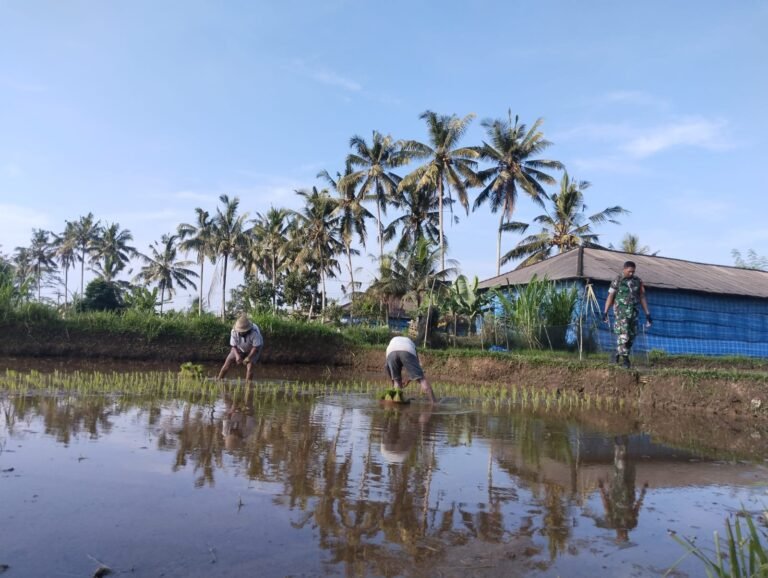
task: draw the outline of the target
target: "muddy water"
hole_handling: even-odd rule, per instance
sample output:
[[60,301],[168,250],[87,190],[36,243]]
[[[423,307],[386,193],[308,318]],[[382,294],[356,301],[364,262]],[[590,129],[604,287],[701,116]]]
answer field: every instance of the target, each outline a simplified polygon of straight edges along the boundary
[[[535,576],[660,576],[684,554],[667,530],[696,538],[704,546],[742,506],[755,513],[768,506],[768,469],[760,450],[746,461],[663,444],[642,429],[597,431],[576,416],[534,415],[519,410],[483,411],[448,398],[435,407],[416,403],[400,407],[383,407],[371,396],[351,394],[293,398],[257,385],[246,398],[226,390],[213,402],[71,395],[43,396],[0,394],[0,565],[8,565],[7,576],[92,576],[101,564],[133,576],[408,576],[412,577]],[[702,576],[700,563],[690,559],[678,566],[678,575]]]

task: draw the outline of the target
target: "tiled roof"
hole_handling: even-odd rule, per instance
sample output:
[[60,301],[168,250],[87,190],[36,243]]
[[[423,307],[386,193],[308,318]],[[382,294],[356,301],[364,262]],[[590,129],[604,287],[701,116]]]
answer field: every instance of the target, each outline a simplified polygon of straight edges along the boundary
[[636,263],[637,274],[647,286],[666,289],[681,289],[709,293],[768,298],[768,272],[720,265],[705,264],[664,257],[632,254],[608,250],[585,248],[571,250],[532,265],[514,270],[481,282],[478,287],[483,289],[528,283],[535,273],[540,279],[546,276],[549,280],[561,280],[585,278],[600,281],[611,281],[622,271],[623,263],[629,259]]

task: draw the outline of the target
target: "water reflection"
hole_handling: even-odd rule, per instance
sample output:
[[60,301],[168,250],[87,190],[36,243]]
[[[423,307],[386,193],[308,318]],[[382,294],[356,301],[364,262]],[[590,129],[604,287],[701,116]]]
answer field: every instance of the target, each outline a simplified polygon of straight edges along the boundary
[[[556,561],[592,555],[593,530],[625,544],[640,527],[640,514],[648,492],[716,479],[723,484],[742,485],[752,466],[726,467],[691,452],[653,443],[648,436],[638,432],[603,434],[584,428],[575,416],[533,415],[517,410],[502,412],[469,411],[461,407],[422,406],[384,407],[364,396],[329,397],[293,396],[277,390],[261,391],[257,387],[246,390],[223,388],[218,400],[154,400],[122,397],[20,396],[2,399],[2,438],[19,440],[40,434],[66,446],[76,437],[115,439],[137,429],[150,432],[156,449],[171,456],[167,467],[173,473],[192,472],[194,487],[215,491],[238,477],[257,484],[273,498],[270,507],[282,512],[296,540],[315,540],[325,571],[341,567],[347,576],[431,575],[438,564],[448,575],[470,559],[483,558],[474,567],[489,568],[488,576],[508,562],[524,566],[530,557],[540,571]],[[657,520],[648,517],[649,528],[656,529]],[[669,564],[678,558],[672,546]],[[270,556],[266,545],[257,555]],[[308,561],[307,572],[317,571]]]
[[636,479],[636,469],[634,463],[630,460],[628,451],[629,439],[627,435],[614,437],[614,454],[613,467],[608,482],[600,478],[599,487],[602,501],[605,511],[605,516],[597,521],[599,526],[615,530],[617,542],[629,542],[629,531],[635,528],[638,524],[638,518],[648,486],[647,482],[643,483],[639,495],[636,495],[635,483]]

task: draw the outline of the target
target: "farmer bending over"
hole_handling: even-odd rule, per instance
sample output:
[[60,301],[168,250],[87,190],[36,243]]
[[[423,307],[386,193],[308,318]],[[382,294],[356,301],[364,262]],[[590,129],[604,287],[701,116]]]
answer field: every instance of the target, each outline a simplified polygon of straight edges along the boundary
[[402,336],[396,336],[391,339],[386,351],[386,358],[385,371],[392,381],[394,389],[402,389],[402,369],[405,368],[410,378],[406,385],[411,381],[419,381],[422,391],[428,395],[432,403],[437,401],[433,391],[425,376],[418,357],[415,344],[410,338]]
[[244,364],[246,367],[246,380],[251,381],[253,373],[253,365],[258,361],[263,345],[263,338],[258,326],[251,322],[246,315],[241,315],[234,325],[230,335],[230,341],[231,349],[219,373],[218,378],[221,379],[225,377],[232,364]]

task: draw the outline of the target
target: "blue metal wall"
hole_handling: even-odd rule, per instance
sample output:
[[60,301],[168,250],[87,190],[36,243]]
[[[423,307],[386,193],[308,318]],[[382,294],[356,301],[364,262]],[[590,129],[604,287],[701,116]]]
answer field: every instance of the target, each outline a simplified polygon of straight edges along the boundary
[[[644,329],[645,317],[641,309],[639,313],[638,334],[633,347],[634,354],[658,349],[669,354],[733,355],[768,358],[768,299],[697,293],[683,290],[667,290],[647,288],[647,299],[654,323],[650,329]],[[605,351],[612,351],[615,347],[615,336],[608,325],[600,321],[607,296],[609,284],[605,282],[594,282],[592,289],[596,301],[584,297],[589,294],[583,282],[578,282],[580,294],[578,309],[574,315],[575,320],[568,332],[568,343],[576,345],[578,328],[577,321],[582,307],[587,314],[584,324],[584,335],[590,334],[599,349]],[[493,300],[491,307],[496,314],[502,314],[502,309],[497,300]],[[575,282],[569,281],[562,284],[569,286]]]
[[[669,354],[733,355],[768,358],[768,299],[764,299],[697,293],[681,290],[667,290],[648,288],[646,296],[653,321],[652,328],[644,329],[645,316],[640,310],[638,333],[633,349],[637,351],[662,350]],[[603,350],[613,350],[615,337],[606,324],[599,324],[595,337]],[[607,296],[608,284],[598,283],[593,288],[602,312]]]

